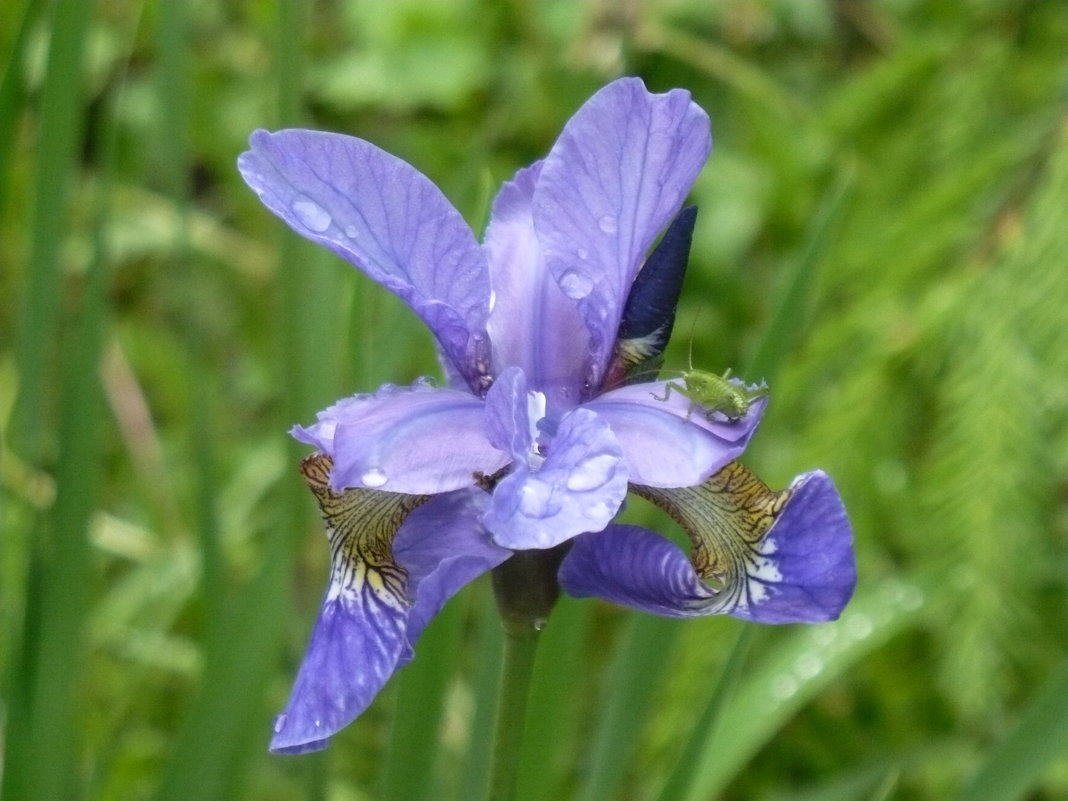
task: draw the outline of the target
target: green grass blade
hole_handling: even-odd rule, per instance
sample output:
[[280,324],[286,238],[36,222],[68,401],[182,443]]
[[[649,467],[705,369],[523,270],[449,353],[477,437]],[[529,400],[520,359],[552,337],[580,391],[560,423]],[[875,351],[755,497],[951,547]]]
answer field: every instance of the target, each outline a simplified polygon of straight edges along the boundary
[[568,796],[572,774],[576,767],[576,742],[586,742],[580,733],[589,710],[583,692],[587,687],[596,686],[591,675],[590,644],[593,634],[594,605],[588,601],[562,597],[551,615],[543,633],[534,673],[521,752],[516,794],[518,801],[554,801]]
[[715,735],[717,722],[723,709],[729,702],[742,675],[756,629],[751,625],[742,625],[703,713],[696,725],[669,778],[658,796],[659,801],[673,801],[684,797],[695,780],[697,765],[701,754],[707,750],[710,739]]
[[744,375],[752,376],[752,380],[766,380],[774,392],[774,383],[782,364],[796,343],[801,341],[807,322],[822,263],[848,204],[856,179],[856,165],[851,160],[845,161],[810,226],[799,257],[786,281],[786,288],[761,339],[761,343]]
[[417,658],[399,672],[394,680],[397,684],[397,701],[388,756],[383,770],[381,798],[385,801],[422,801],[435,796],[439,773],[438,742],[447,689],[456,668],[459,651],[456,644],[461,638],[462,606],[454,600],[431,622],[416,645]]
[[55,365],[59,326],[60,246],[64,239],[68,199],[72,177],[75,173],[76,150],[82,133],[82,62],[85,33],[89,20],[90,3],[56,3],[53,12],[47,71],[41,99],[38,154],[35,181],[36,196],[31,235],[31,254],[27,267],[18,355],[20,386],[12,429],[17,445],[35,461],[41,458],[47,446],[45,414],[55,407]]
[[733,701],[720,717],[716,732],[697,761],[694,783],[683,801],[706,801],[717,796],[753,756],[803,705],[853,664],[914,621],[928,591],[893,580],[856,595],[838,622],[797,628],[761,657],[736,692]]
[[[0,41],[0,53],[5,51],[9,54],[6,64],[0,65],[0,138],[0,174],[0,215],[7,206],[11,159],[17,125],[21,112],[20,108],[25,100],[24,83],[24,61],[31,31],[46,4],[31,1],[23,3],[19,22],[12,42]],[[13,17],[15,13],[8,2],[4,12]]]
[[961,801],[1011,801],[1028,797],[1035,789],[1043,774],[1053,762],[1068,752],[1068,661],[1052,673],[1026,710],[1015,728],[994,750],[960,795]]
[[474,703],[464,764],[458,782],[458,790],[454,797],[458,801],[482,801],[487,796],[493,740],[493,732],[501,675],[500,663],[503,645],[503,632],[499,615],[492,600],[487,593],[479,592],[477,608],[477,671],[473,683]]
[[634,615],[629,622],[615,656],[610,676],[606,683],[600,723],[590,750],[590,764],[584,787],[577,797],[583,801],[604,801],[615,797],[638,745],[640,732],[651,708],[653,691],[658,685],[683,622],[649,615]]
[[[36,194],[18,357],[20,387],[13,436],[32,461],[41,461],[50,450],[59,456],[55,469],[57,492],[54,505],[37,519],[34,529],[21,649],[11,689],[5,739],[8,748],[0,796],[7,801],[27,798],[78,799],[84,792],[76,769],[80,759],[77,727],[81,711],[79,686],[84,676],[84,627],[89,596],[88,523],[96,498],[99,463],[95,424],[99,401],[97,369],[102,334],[105,261],[99,236],[82,288],[83,294],[60,338],[58,258],[67,220],[67,204],[81,127],[81,45],[88,19],[88,4],[72,3],[54,7],[40,119],[41,133],[34,183]],[[54,449],[46,444],[45,431],[54,431]],[[58,425],[48,418],[58,405]]]

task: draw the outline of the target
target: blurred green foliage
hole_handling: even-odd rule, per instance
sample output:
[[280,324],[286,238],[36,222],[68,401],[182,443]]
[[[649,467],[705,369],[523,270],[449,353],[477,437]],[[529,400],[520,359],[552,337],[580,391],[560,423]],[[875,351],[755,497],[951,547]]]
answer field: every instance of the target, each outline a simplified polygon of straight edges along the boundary
[[[272,715],[284,702],[322,591],[327,555],[285,429],[343,395],[437,371],[431,340],[400,304],[332,256],[296,241],[239,181],[233,163],[253,128],[295,125],[355,133],[407,159],[434,180],[478,228],[497,184],[548,149],[566,118],[597,88],[620,74],[640,74],[654,91],[684,86],[712,116],[715,151],[693,194],[701,210],[678,332],[667,363],[685,366],[691,326],[695,364],[771,380],[772,406],[745,460],[775,486],[816,465],[835,476],[855,523],[861,578],[856,601],[836,625],[744,631],[735,620],[661,621],[593,603],[563,600],[544,634],[520,776],[521,799],[655,799],[667,782],[680,799],[1062,798],[1068,795],[1068,381],[1068,6],[1058,0],[834,0],[600,0],[273,1],[5,0],[0,23],[0,741],[3,799],[478,799],[483,792],[500,636],[484,582],[462,592],[420,642],[419,657],[322,756],[281,758],[265,754]],[[628,514],[667,527],[638,501]]]

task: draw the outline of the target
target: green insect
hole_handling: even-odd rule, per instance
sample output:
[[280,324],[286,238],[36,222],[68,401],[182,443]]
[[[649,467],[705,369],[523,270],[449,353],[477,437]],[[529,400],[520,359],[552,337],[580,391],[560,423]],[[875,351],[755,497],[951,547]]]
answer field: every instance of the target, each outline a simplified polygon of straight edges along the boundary
[[731,373],[729,368],[722,376],[692,368],[681,375],[682,383],[671,381],[665,385],[665,394],[661,396],[651,393],[656,400],[667,401],[673,391],[691,400],[685,419],[689,420],[696,407],[702,407],[707,419],[715,412],[723,413],[729,421],[734,422],[745,416],[754,400],[767,395],[766,386],[751,390],[742,385],[734,384],[729,380]]

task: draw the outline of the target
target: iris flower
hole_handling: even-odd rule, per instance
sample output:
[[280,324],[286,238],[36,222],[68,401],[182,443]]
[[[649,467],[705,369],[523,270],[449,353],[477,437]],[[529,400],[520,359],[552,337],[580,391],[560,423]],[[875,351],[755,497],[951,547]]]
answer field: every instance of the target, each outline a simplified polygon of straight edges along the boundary
[[[573,596],[596,596],[664,616],[724,613],[759,622],[821,622],[838,616],[856,583],[850,526],[831,480],[819,470],[799,476],[787,490],[773,492],[736,460],[753,434],[767,401],[756,397],[737,420],[676,392],[667,395],[664,380],[643,381],[635,366],[656,360],[670,334],[695,214],[681,205],[712,148],[708,116],[681,89],[654,95],[637,79],[627,77],[605,86],[579,109],[544,159],[518,172],[497,194],[482,245],[442,193],[411,165],[358,138],[306,130],[256,131],[238,165],[243,176],[265,205],[299,234],[335,252],[406,302],[435,335],[447,384],[423,380],[341,400],[292,435],[316,448],[301,468],[322,509],[330,548],[331,576],[290,701],[276,721],[271,750],[289,754],[318,749],[366,708],[394,671],[413,657],[413,645],[428,622],[460,587],[521,551],[569,547],[558,571],[560,586]],[[690,555],[654,531],[613,522],[629,489],[659,505],[683,525],[692,542]]]

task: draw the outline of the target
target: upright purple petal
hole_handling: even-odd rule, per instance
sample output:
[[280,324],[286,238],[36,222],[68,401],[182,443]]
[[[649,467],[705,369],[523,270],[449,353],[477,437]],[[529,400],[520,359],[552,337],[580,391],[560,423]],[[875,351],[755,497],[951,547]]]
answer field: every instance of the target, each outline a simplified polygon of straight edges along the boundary
[[431,494],[453,491],[474,484],[474,473],[492,474],[509,462],[508,454],[494,447],[486,437],[484,402],[468,392],[417,384],[409,387],[386,386],[374,395],[362,395],[343,400],[321,413],[317,423],[307,428],[295,427],[292,433],[297,439],[314,445],[334,459],[331,486],[336,490],[352,487],[364,487],[402,493]]
[[494,372],[498,373],[511,366],[522,367],[533,387],[547,393],[551,405],[573,405],[578,402],[577,389],[583,385],[583,370],[589,357],[587,331],[573,300],[565,296],[547,269],[535,231],[531,204],[540,167],[539,163],[517,172],[513,180],[504,184],[494,203],[484,245],[489,265],[493,299],[488,325],[493,351]]
[[472,389],[478,391],[484,381],[488,357],[485,327],[489,311],[490,285],[485,257],[465,221],[434,184],[407,163],[360,139],[337,134],[294,129],[277,132],[255,131],[250,140],[251,149],[241,155],[237,164],[244,178],[266,206],[300,234],[329,248],[402,298],[424,320]]
[[591,337],[593,353],[591,381],[596,387],[602,377],[614,345],[628,291],[656,237],[680,209],[686,195],[712,149],[708,118],[683,89],[651,95],[639,78],[618,79],[598,92],[572,117],[544,163],[537,184],[534,202],[534,222],[544,259],[565,293],[577,303]]

